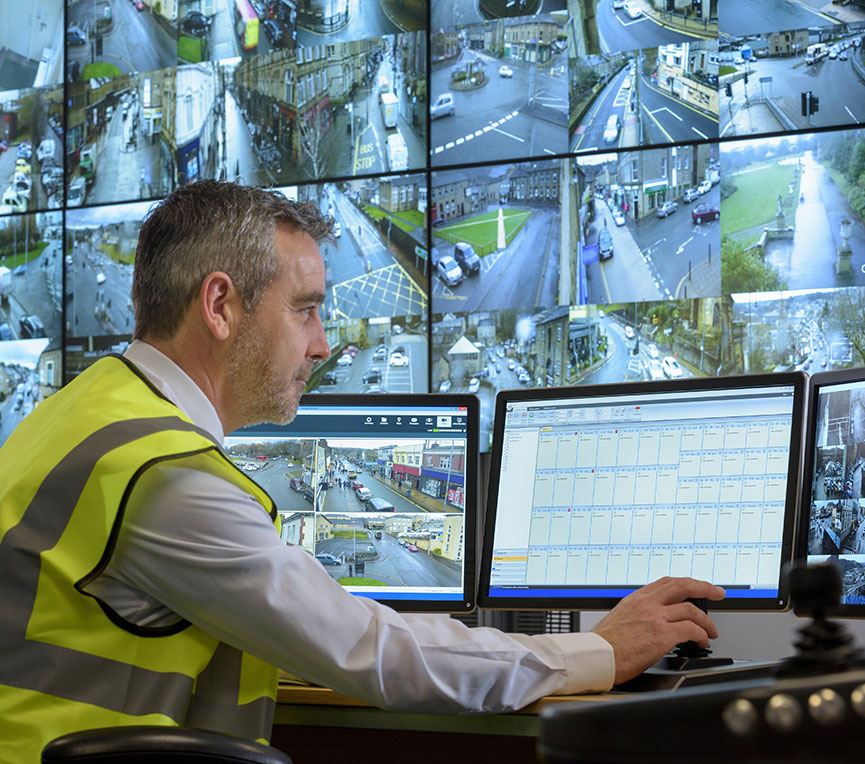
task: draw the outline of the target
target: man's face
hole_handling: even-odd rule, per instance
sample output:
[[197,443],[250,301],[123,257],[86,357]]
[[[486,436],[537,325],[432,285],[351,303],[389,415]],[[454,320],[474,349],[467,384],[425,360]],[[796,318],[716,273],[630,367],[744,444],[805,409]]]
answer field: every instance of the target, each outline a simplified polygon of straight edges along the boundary
[[295,416],[300,397],[316,362],[328,357],[330,353],[318,309],[324,298],[324,264],[318,247],[308,234],[279,227],[275,237],[278,267],[277,275],[252,313],[243,317],[228,360],[228,380],[235,406],[245,425],[266,421],[283,424],[290,422]]

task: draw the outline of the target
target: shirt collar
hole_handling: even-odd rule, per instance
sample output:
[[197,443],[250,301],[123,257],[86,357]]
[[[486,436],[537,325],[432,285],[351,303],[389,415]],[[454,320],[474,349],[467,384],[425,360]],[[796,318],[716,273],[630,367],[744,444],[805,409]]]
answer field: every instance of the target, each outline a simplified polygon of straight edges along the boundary
[[224,436],[221,421],[214,406],[198,385],[173,361],[153,346],[141,340],[134,340],[123,355],[143,372],[151,383],[184,413],[196,425],[206,430],[217,442],[223,442]]

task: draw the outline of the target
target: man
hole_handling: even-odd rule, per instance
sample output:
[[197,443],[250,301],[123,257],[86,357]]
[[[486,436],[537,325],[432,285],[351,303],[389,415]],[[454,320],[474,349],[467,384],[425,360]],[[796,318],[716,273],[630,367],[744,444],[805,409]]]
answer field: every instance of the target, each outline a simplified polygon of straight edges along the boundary
[[504,710],[522,706],[545,694],[603,690],[642,671],[677,643],[690,638],[704,644],[717,633],[711,620],[685,597],[722,598],[723,590],[691,579],[664,579],[623,600],[590,634],[511,636],[492,629],[470,629],[445,616],[401,615],[371,600],[348,595],[303,548],[283,545],[272,500],[230,461],[219,446],[225,434],[252,422],[290,422],[315,363],[330,355],[318,310],[324,298],[324,266],[317,244],[329,235],[332,223],[311,204],[294,204],[275,192],[206,180],[177,190],[152,211],[141,229],[132,288],[136,319],[135,340],[123,357],[104,357],[28,416],[0,451],[0,623],[0,720],[0,762],[37,762],[44,743],[73,730],[125,724],[168,724],[215,729],[265,741],[270,733],[277,666],[385,708],[440,712]]

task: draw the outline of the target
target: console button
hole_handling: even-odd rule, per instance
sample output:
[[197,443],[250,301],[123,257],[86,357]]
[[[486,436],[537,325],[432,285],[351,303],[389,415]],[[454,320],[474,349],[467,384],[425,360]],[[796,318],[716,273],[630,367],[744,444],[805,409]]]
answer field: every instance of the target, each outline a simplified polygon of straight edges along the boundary
[[813,719],[824,726],[830,726],[839,723],[844,717],[846,711],[844,699],[834,690],[829,688],[825,688],[810,695],[808,699],[808,709]]
[[792,695],[780,693],[771,697],[767,703],[765,713],[767,723],[776,730],[780,732],[790,732],[798,726],[803,714],[800,704]]
[[737,698],[728,704],[722,713],[722,719],[729,730],[735,735],[740,737],[744,737],[752,733],[755,729],[758,722],[758,714],[757,710],[752,702],[744,698]]
[[865,684],[862,684],[853,690],[851,694],[851,705],[854,711],[861,717],[865,717]]

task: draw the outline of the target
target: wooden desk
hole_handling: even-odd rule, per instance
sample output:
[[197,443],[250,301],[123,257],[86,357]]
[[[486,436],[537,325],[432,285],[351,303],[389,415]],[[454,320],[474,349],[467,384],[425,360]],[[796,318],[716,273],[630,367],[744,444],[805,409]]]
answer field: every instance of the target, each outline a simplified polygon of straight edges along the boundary
[[613,695],[554,696],[544,698],[517,712],[508,714],[439,715],[385,711],[325,688],[281,683],[278,691],[272,745],[291,756],[295,764],[333,764],[350,760],[370,761],[376,764],[458,764],[462,762],[500,764],[536,761],[535,742],[538,732],[538,713],[544,706],[565,702],[599,702],[619,696]]

